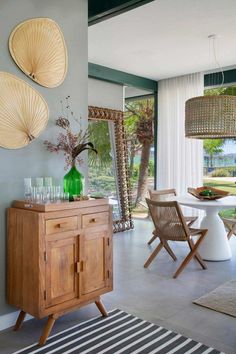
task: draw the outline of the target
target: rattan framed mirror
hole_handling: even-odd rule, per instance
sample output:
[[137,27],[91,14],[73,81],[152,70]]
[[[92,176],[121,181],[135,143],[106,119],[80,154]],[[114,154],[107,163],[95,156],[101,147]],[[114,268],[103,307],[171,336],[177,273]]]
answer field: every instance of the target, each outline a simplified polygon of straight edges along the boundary
[[[133,229],[134,226],[131,214],[131,193],[129,177],[127,148],[124,130],[123,112],[118,110],[89,106],[88,111],[89,124],[96,124],[95,129],[98,136],[99,130],[105,132],[100,135],[100,139],[105,142],[106,138],[105,136],[109,134],[110,144],[113,151],[111,172],[112,172],[115,180],[116,190],[116,195],[114,198],[109,196],[110,201],[113,205],[113,231],[118,232]],[[99,128],[99,122],[107,122],[107,131],[103,123],[103,130]],[[96,179],[98,182],[99,176],[97,173]],[[102,160],[106,160],[105,154]],[[112,134],[113,138],[110,138]],[[105,181],[106,177],[103,178]]]

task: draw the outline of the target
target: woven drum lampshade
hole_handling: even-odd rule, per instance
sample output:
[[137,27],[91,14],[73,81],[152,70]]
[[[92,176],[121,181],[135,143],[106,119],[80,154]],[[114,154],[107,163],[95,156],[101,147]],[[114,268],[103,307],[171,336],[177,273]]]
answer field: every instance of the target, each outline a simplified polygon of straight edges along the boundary
[[192,98],[186,101],[185,108],[185,136],[189,138],[204,139],[225,138],[236,137],[236,96],[224,95],[219,95],[215,96],[201,96]]

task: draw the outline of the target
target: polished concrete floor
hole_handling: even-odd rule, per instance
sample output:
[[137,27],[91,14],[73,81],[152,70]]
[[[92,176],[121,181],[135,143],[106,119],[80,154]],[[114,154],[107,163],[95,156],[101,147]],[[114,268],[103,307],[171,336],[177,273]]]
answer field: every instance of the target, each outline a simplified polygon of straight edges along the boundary
[[[150,237],[153,227],[151,222],[146,220],[136,220],[134,230],[114,235],[114,291],[103,296],[103,301],[108,309],[119,308],[147,320],[190,337],[195,340],[216,348],[228,354],[236,354],[236,318],[231,317],[193,304],[192,301],[227,281],[236,278],[236,236],[230,240],[233,256],[230,261],[218,262],[207,262],[208,270],[202,270],[195,261],[191,261],[178,279],[174,280],[172,276],[177,265],[163,250],[153,262],[148,269],[143,269],[143,263],[155,246],[147,246],[147,241]],[[37,341],[46,320],[32,320],[25,322],[20,332],[14,332],[10,329],[0,332],[0,354],[8,354]],[[99,315],[95,305],[90,305],[58,319],[53,329],[53,333],[57,332],[82,321]],[[176,243],[172,245],[180,263],[188,251],[187,245],[183,243]]]

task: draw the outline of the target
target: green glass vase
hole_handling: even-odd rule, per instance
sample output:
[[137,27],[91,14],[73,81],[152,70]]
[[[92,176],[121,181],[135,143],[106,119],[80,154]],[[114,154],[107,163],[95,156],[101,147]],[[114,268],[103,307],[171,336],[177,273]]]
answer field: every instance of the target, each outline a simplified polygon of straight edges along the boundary
[[83,184],[84,178],[82,174],[78,171],[74,163],[72,166],[70,170],[64,177],[63,181],[64,191],[65,193],[69,193],[69,199],[72,200],[73,200],[73,195],[80,196],[78,195],[82,195],[83,191]]

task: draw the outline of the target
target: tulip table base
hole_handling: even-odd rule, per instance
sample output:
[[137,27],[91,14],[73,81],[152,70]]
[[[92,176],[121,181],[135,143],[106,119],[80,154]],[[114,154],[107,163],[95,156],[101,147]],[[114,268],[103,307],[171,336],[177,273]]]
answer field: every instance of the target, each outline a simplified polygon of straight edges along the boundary
[[223,223],[218,214],[222,210],[232,208],[236,208],[236,196],[231,196],[216,200],[206,201],[199,200],[193,197],[187,197],[175,197],[175,199],[182,205],[197,209],[204,210],[205,212],[205,216],[201,222],[200,228],[208,229],[208,232],[202,243],[199,248],[199,253],[204,260],[211,261],[224,261],[229,260],[232,256],[229,243],[225,229]]
[[219,210],[211,208],[212,209],[205,209],[207,214],[203,218],[201,222],[200,228],[208,229],[208,233],[203,242],[199,247],[199,252],[201,256],[204,260],[211,261],[222,261],[229,260],[232,256],[232,255],[224,225],[222,221],[218,215]]

